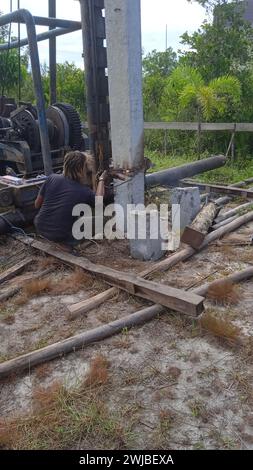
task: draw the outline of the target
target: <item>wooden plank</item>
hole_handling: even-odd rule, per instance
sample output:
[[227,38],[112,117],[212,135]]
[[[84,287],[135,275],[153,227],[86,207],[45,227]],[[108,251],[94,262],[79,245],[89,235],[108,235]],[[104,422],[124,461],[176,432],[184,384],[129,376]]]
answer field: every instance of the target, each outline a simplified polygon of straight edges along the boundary
[[253,132],[253,123],[208,123],[188,122],[144,122],[144,129],[157,130],[170,130],[193,131],[216,131],[220,132],[224,131],[235,132]]
[[[80,334],[50,345],[40,349],[20,356],[0,364],[0,379],[15,373],[16,374],[30,369],[35,366],[46,362],[83,348],[88,345],[112,336],[120,332],[125,328],[129,328],[140,325],[153,319],[158,315],[164,313],[164,308],[160,305],[154,305],[104,325],[98,327]],[[194,292],[205,296],[211,286],[224,281],[240,282],[253,277],[253,268],[249,268],[241,272],[238,272],[214,282],[206,284],[194,290]]]
[[133,295],[153,301],[171,309],[188,315],[195,316],[199,315],[203,310],[203,298],[187,292],[150,281],[145,280],[137,276],[121,272],[101,265],[95,264],[86,259],[77,257],[71,254],[59,250],[48,243],[33,240],[28,237],[25,238],[16,236],[16,238],[34,248],[50,255],[71,266],[76,266],[100,277],[109,284],[122,289]]
[[193,131],[198,131],[199,127],[197,122],[146,122],[148,123],[144,123],[144,129],[151,129],[156,130],[154,129],[167,130],[172,130]]
[[10,279],[21,273],[21,272],[33,262],[33,260],[32,258],[28,258],[28,259],[22,261],[16,264],[0,274],[0,284],[1,284]]
[[[253,198],[253,191],[242,188],[240,188],[232,186],[228,186],[209,184],[204,183],[194,182],[194,186],[198,187],[201,191],[202,190],[206,192],[209,192],[221,194],[227,194],[238,197],[242,197],[246,198],[251,199]],[[190,186],[193,185],[186,181],[184,181],[184,185],[189,186]]]

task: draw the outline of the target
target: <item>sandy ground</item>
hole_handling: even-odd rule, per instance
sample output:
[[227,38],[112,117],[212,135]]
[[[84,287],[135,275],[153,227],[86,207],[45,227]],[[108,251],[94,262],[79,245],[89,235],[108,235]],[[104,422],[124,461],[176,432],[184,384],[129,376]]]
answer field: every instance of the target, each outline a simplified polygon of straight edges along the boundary
[[[100,354],[109,360],[109,379],[104,391],[104,400],[111,413],[120,413],[132,423],[131,439],[123,445],[129,449],[253,449],[253,371],[252,367],[253,349],[215,336],[212,332],[199,327],[199,322],[165,309],[163,314],[151,322],[90,346],[85,349],[50,362],[44,375],[39,374],[37,368],[0,384],[0,417],[10,417],[31,412],[34,390],[39,386],[48,387],[55,381],[61,382],[68,388],[76,386],[87,376],[91,359]],[[17,296],[0,306],[0,362],[103,324],[140,309],[148,303],[122,292],[113,300],[70,323],[66,306],[105,290],[107,286],[96,279],[91,284],[82,287],[77,293],[45,294],[31,299],[24,305],[16,305]],[[253,263],[253,248],[248,246],[230,246],[231,238],[227,237],[221,245],[214,245],[167,272],[155,276],[154,280],[180,288],[189,289],[246,267]],[[253,309],[252,280],[239,286],[239,304],[222,306],[206,300],[205,307],[219,318],[229,321],[240,328],[239,338],[252,337]],[[134,261],[130,258],[127,243],[122,241],[112,243],[104,242],[85,250],[83,254],[93,261],[119,269],[134,272],[141,271],[148,264]],[[3,270],[32,251],[15,240],[2,238],[0,242],[0,262]],[[71,269],[55,267],[49,278],[59,283],[71,274]],[[88,439],[77,442],[75,448],[86,449],[92,445],[94,449],[103,448],[103,443],[94,440],[91,445]],[[253,231],[253,225],[241,228],[237,233],[246,239]],[[22,276],[40,270],[39,257],[35,254],[36,262]],[[18,282],[16,278],[1,286],[1,292]]]

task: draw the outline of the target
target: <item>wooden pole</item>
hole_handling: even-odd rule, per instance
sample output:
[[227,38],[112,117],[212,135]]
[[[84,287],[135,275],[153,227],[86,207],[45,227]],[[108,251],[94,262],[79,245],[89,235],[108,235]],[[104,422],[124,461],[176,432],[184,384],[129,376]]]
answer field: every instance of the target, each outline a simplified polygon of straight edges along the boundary
[[212,228],[212,230],[216,230],[220,228],[237,219],[237,215],[233,216],[218,223],[213,225]]
[[236,207],[218,216],[215,220],[215,221],[217,224],[233,216],[238,214],[238,213],[250,208],[253,208],[253,204],[252,202],[248,202],[248,203],[243,204]]
[[201,246],[207,233],[213,222],[219,210],[218,205],[213,202],[208,203],[210,204],[205,205],[201,211],[198,214],[190,226],[186,226],[186,227],[181,238],[181,242],[190,245],[192,248],[197,249]]
[[234,273],[230,275],[206,284],[191,291],[199,295],[206,297],[210,287],[214,287],[220,285],[221,283],[227,281],[225,282],[238,283],[247,280],[253,277],[253,267]]
[[[166,270],[172,267],[178,263],[184,261],[189,258],[197,252],[191,247],[187,247],[159,262],[154,264],[151,268],[141,273],[142,275],[146,276],[154,272],[161,272]],[[237,218],[237,219],[223,227],[208,234],[202,244],[197,251],[200,251],[208,246],[208,244],[239,228],[241,226],[253,220],[253,211],[249,212],[249,213]]]
[[67,307],[69,312],[69,316],[67,317],[71,320],[75,320],[74,319],[81,314],[84,314],[98,307],[103,303],[118,294],[118,289],[116,288],[110,288],[105,291],[86,300],[69,306]]
[[[152,320],[158,315],[165,312],[164,306],[159,305],[155,305],[146,308],[105,325],[101,326],[80,334],[29,353],[20,356],[0,364],[0,379],[4,378],[9,375],[15,373],[20,373],[33,367],[69,353],[74,352],[79,349],[82,349],[90,344],[112,336],[120,332],[125,328],[130,328]],[[253,268],[249,268],[243,271],[238,272],[219,280],[207,284],[194,290],[194,293],[205,296],[211,286],[222,281],[227,280],[234,282],[239,282],[253,277]]]
[[102,340],[121,332],[125,328],[130,328],[151,320],[161,312],[163,311],[163,307],[159,305],[154,305],[154,306],[147,308],[126,316],[122,318],[72,337],[37,350],[20,356],[0,364],[0,379],[14,373],[20,373],[25,370],[29,370],[33,367],[69,353],[74,352],[87,346],[92,343]]

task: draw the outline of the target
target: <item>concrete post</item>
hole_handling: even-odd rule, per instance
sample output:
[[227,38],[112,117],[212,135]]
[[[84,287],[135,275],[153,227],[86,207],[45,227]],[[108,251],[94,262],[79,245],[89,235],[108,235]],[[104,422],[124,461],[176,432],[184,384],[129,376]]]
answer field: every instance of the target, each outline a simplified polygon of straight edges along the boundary
[[115,185],[115,202],[122,205],[144,203],[144,179],[143,164],[144,160],[143,137],[144,132],[143,127],[142,70],[141,24],[140,0],[105,0],[105,12],[108,68],[111,125],[112,155],[115,169],[133,170],[134,176],[130,178],[128,182]]

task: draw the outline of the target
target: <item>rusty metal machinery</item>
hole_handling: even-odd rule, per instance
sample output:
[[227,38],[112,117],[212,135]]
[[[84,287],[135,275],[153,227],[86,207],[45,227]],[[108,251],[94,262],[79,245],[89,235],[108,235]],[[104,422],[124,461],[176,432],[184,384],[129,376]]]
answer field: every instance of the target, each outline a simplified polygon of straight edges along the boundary
[[[41,149],[41,143],[36,108],[30,104],[24,104],[19,107],[15,107],[13,103],[14,109],[8,114],[4,109],[4,116],[0,116],[0,175],[6,174],[6,168],[10,167],[19,174],[26,176],[32,175],[33,173],[43,172],[43,161]],[[51,154],[53,168],[59,168],[62,164],[65,153],[70,150],[77,150],[83,148],[83,139],[81,125],[81,121],[78,113],[71,105],[63,103],[56,103],[48,108],[46,111],[47,124]]]

